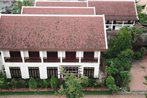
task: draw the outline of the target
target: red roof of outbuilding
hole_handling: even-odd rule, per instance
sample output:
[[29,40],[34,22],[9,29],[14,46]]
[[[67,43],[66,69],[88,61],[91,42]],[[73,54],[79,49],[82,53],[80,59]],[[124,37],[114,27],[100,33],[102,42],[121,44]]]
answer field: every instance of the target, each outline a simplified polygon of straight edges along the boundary
[[106,1],[97,0],[93,1],[95,0],[90,0],[92,1],[89,0],[88,3],[89,6],[92,7],[96,7],[96,14],[104,14],[107,21],[108,20],[137,20],[137,13],[135,3],[134,1],[121,1],[105,0]]
[[22,9],[22,14],[66,14],[81,15],[94,15],[94,11],[95,13],[94,8],[95,7],[25,7],[25,5]]
[[105,29],[104,18],[101,14],[101,16],[87,15],[82,16],[78,16],[70,15],[72,16],[62,15],[45,15],[2,15],[0,21],[0,40],[1,38],[0,45],[0,49],[17,50],[50,50],[50,51],[54,50],[75,51],[79,50],[84,51],[90,51],[105,50],[107,49],[107,45]]
[[63,7],[87,7],[87,2],[83,1],[84,2],[59,2],[61,1],[53,2],[48,2],[42,1],[38,1],[37,3],[36,1],[36,6],[53,6],[58,7],[56,6],[60,7],[58,6]]

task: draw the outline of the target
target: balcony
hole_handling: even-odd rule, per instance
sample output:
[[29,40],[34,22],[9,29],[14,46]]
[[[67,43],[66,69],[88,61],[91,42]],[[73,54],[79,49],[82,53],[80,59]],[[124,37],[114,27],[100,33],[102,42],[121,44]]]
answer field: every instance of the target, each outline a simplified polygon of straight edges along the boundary
[[55,57],[46,57],[48,58],[44,58],[43,61],[46,62],[60,62],[60,59]]
[[81,62],[98,62],[98,59],[96,59],[92,57],[85,57],[87,58],[83,58],[82,57]]
[[20,57],[5,57],[4,60],[5,58],[5,62],[22,62],[22,58]]
[[79,62],[79,59],[75,58],[63,58],[63,62]]
[[41,62],[41,58],[39,57],[32,57],[26,58],[25,56],[24,60],[25,58],[25,62]]

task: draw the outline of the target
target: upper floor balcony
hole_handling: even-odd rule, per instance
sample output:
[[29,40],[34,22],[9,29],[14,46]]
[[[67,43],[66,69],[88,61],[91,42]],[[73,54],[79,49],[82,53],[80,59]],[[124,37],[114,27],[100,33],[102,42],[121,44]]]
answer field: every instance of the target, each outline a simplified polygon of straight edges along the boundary
[[90,52],[74,51],[65,51],[67,52],[63,51],[2,51],[1,54],[2,52],[2,57],[4,62],[7,63],[11,62],[16,63],[98,63],[100,58],[100,52],[98,51],[94,52]]

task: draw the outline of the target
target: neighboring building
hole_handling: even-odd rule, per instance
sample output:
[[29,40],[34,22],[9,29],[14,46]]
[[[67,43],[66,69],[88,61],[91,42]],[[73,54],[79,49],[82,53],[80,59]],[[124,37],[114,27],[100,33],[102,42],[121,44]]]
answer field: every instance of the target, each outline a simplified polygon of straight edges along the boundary
[[0,46],[2,59],[7,78],[22,78],[26,79],[31,77],[44,79],[49,78],[54,75],[59,78],[63,75],[60,75],[60,67],[64,67],[66,71],[72,72],[78,75],[84,75],[92,78],[98,78],[99,74],[100,57],[100,53],[108,48],[107,45],[107,40],[105,26],[105,20],[103,15],[44,15],[1,15],[0,24]]
[[95,10],[97,15],[101,15],[103,14],[105,15],[106,23],[106,28],[110,30],[118,30],[123,27],[125,26],[129,27],[128,26],[132,27],[138,19],[136,5],[135,0],[93,0],[77,1],[58,1],[60,2],[45,0],[47,1],[39,1],[35,3],[35,6],[52,6],[56,7],[59,6],[74,7],[72,6],[80,7],[78,6],[82,7],[84,6],[91,7],[95,7]]
[[34,7],[24,7],[26,6],[22,7],[22,9],[21,13],[24,14],[51,14],[62,15],[60,14],[65,15],[63,14],[67,15],[65,14],[74,15],[95,15],[95,7],[42,7],[38,6]]

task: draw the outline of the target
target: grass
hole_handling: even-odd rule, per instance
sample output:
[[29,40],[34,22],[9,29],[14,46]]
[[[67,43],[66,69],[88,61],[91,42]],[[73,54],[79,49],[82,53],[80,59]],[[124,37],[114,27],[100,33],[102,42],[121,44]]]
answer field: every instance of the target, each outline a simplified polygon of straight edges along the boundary
[[[0,92],[0,96],[11,95],[54,95],[54,91],[30,91],[26,92]],[[113,94],[109,91],[84,91],[84,94],[87,95],[110,95]]]

